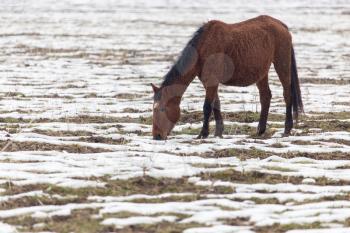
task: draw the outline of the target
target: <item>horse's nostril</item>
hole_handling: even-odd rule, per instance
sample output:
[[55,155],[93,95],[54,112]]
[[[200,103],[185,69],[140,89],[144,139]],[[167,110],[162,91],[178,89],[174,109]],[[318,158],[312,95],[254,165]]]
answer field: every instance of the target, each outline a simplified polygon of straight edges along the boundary
[[162,135],[158,134],[152,138],[155,140],[161,140],[161,136]]

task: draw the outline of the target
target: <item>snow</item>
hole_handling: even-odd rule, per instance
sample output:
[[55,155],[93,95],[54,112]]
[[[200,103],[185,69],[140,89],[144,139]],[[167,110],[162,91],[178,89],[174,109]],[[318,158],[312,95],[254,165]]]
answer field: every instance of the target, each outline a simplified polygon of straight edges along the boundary
[[306,178],[302,180],[302,183],[307,184],[311,184],[316,183],[315,179],[310,178]]
[[193,228],[185,230],[184,233],[214,233],[218,232],[225,233],[253,233],[253,231],[248,230],[248,227],[241,227],[225,225],[220,225],[218,226],[207,227],[197,228]]
[[350,228],[327,228],[325,229],[310,229],[296,230],[292,230],[286,232],[288,233],[346,233],[350,231]]
[[170,197],[183,197],[192,195],[196,195],[193,193],[162,193],[164,194],[156,195],[150,195],[140,194],[125,196],[113,197],[115,196],[90,196],[88,199],[92,201],[102,202],[106,202],[125,201],[131,201],[137,199],[158,199]]
[[[253,226],[267,226],[293,223],[302,224],[321,222],[328,229],[292,230],[288,233],[307,232],[348,232],[343,223],[350,218],[350,205],[348,201],[350,174],[350,134],[349,130],[324,132],[318,128],[309,129],[309,133],[301,136],[302,128],[294,129],[291,137],[282,137],[283,129],[278,127],[271,138],[257,140],[245,134],[236,135],[235,127],[256,127],[258,122],[244,123],[224,120],[229,133],[222,139],[211,137],[198,141],[194,140],[195,135],[181,133],[188,128],[200,130],[201,122],[177,124],[169,140],[162,142],[153,141],[150,133],[152,126],[142,122],[152,115],[152,92],[149,83],[159,83],[176,56],[198,26],[212,18],[230,22],[237,22],[262,14],[268,14],[280,19],[288,25],[292,31],[300,77],[304,80],[321,79],[330,83],[302,82],[302,90],[306,116],[316,116],[320,113],[348,111],[350,99],[349,40],[349,16],[350,6],[347,1],[296,1],[292,2],[269,0],[259,4],[255,0],[235,1],[164,1],[121,0],[81,1],[28,0],[15,3],[0,1],[0,17],[2,24],[0,31],[0,118],[20,119],[20,123],[0,120],[0,140],[36,144],[43,143],[65,147],[79,146],[110,151],[98,153],[69,153],[65,150],[61,151],[17,150],[13,152],[0,151],[0,203],[31,197],[57,198],[69,202],[61,205],[22,206],[0,210],[1,221],[26,215],[38,220],[59,216],[69,217],[73,210],[91,208],[98,211],[96,217],[101,223],[119,228],[136,224],[156,224],[163,221],[186,223],[195,222],[206,226],[184,230],[185,233],[227,232],[253,232]],[[161,179],[184,179],[194,186],[209,188],[230,187],[233,193],[160,192],[154,195],[140,193],[121,196],[88,196],[84,203],[69,203],[70,196],[50,196],[47,190],[38,190],[36,186],[40,184],[59,186],[63,188],[109,188],[106,183],[148,176]],[[224,119],[227,112],[248,111],[260,111],[257,87],[219,87]],[[249,183],[200,178],[202,173],[224,171],[229,169],[241,172],[253,172],[301,179],[301,184],[283,183]],[[202,111],[205,92],[197,78],[188,88],[181,104],[182,111]],[[285,108],[281,86],[275,73],[270,72],[270,85],[273,95],[270,112],[284,114]],[[265,152],[268,157],[245,159],[237,152],[228,157],[218,157],[214,154],[220,150],[249,150],[253,148]],[[298,152],[305,155],[337,152],[344,155],[341,159],[315,159],[303,157],[289,158],[282,154]],[[116,139],[124,138],[127,143],[96,143],[82,140],[91,136]],[[250,226],[230,226],[222,219],[248,218]],[[125,211],[140,215],[126,218],[103,217],[107,213],[115,213]],[[11,193],[10,184],[18,186],[34,186],[35,190]],[[0,222],[1,232],[16,232],[15,226]],[[80,116],[101,117],[101,121],[89,120],[79,122]],[[284,121],[269,121],[269,128],[284,126]],[[194,196],[200,199],[191,201],[170,201]],[[318,179],[337,182],[337,184],[319,184]],[[175,218],[175,214],[187,214],[184,219]],[[63,131],[70,132],[71,136],[59,135]],[[337,119],[346,125],[350,119]],[[45,135],[46,131],[58,136]],[[283,147],[273,147],[277,143]]]
[[11,200],[19,199],[25,197],[32,197],[39,196],[37,197],[48,195],[42,192],[44,191],[39,190],[41,191],[34,191],[23,193],[13,195],[1,196],[0,197],[0,203],[3,202],[5,202]]
[[164,221],[169,222],[173,222],[177,219],[176,218],[175,216],[160,216],[156,217],[138,217],[120,218],[122,219],[114,218],[108,218],[104,220],[103,220],[101,224],[106,225],[113,225],[117,227],[118,228],[122,228],[126,226],[132,225],[143,224],[155,224]]
[[2,233],[18,233],[18,232],[15,227],[7,224],[5,224],[1,222],[0,223],[0,228]]

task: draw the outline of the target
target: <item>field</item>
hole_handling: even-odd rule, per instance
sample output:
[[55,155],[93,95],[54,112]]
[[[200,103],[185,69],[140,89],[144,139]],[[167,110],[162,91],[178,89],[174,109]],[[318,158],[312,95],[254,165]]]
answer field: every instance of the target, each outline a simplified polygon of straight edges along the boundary
[[[3,0],[0,6],[0,233],[27,232],[63,232],[92,233],[96,232],[217,233],[262,233],[275,232],[350,233],[350,1],[290,1],[268,0],[263,2],[250,0],[225,1],[183,0],[132,1],[122,0],[83,1],[21,0],[15,1]],[[270,73],[270,85],[273,95],[267,131],[262,137],[255,136],[260,107],[256,85],[244,88],[219,86],[225,125],[224,139],[213,137],[213,128],[209,139],[195,140],[200,130],[203,116],[204,89],[197,78],[188,88],[181,104],[182,116],[168,141],[154,141],[151,137],[153,93],[149,83],[159,83],[197,27],[210,19],[237,22],[266,13],[280,19],[290,27],[295,47],[305,111],[291,136],[283,137],[285,107],[280,83],[272,67]]]

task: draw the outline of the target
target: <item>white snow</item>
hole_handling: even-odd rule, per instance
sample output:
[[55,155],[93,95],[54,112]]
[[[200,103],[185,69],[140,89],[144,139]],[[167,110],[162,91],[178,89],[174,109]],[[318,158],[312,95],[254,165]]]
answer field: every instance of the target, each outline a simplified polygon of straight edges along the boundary
[[118,228],[122,228],[126,226],[132,225],[143,224],[155,224],[164,221],[169,222],[173,222],[177,219],[176,218],[175,216],[168,216],[148,217],[144,217],[140,217],[118,218],[108,218],[104,220],[103,220],[101,224],[106,225],[113,225]]
[[350,228],[327,228],[325,229],[310,229],[296,230],[292,230],[286,232],[288,233],[346,233],[350,232]]
[[205,227],[197,228],[193,228],[185,230],[184,233],[218,233],[216,232],[225,233],[253,233],[253,231],[247,229],[250,227],[241,227],[225,225],[218,225],[220,226]]
[[[204,140],[194,140],[195,135],[182,134],[184,129],[201,129],[201,122],[178,124],[167,141],[153,141],[150,133],[153,126],[142,122],[152,115],[153,94],[149,83],[159,84],[175,58],[198,26],[212,18],[234,23],[262,14],[267,14],[280,19],[288,25],[292,33],[300,78],[304,81],[308,79],[316,82],[302,82],[302,93],[307,116],[315,116],[319,113],[348,111],[350,100],[350,68],[349,18],[350,6],[348,1],[284,1],[268,0],[258,4],[255,0],[223,1],[186,0],[164,1],[122,0],[118,1],[46,0],[27,0],[18,2],[0,1],[0,19],[2,23],[0,30],[0,140],[4,142],[10,140],[16,143],[44,143],[66,147],[76,146],[108,150],[102,153],[69,153],[65,150],[0,152],[0,203],[30,197],[56,198],[68,201],[71,196],[48,195],[48,190],[35,190],[12,194],[10,185],[55,185],[65,188],[109,188],[103,177],[112,181],[149,176],[159,179],[186,179],[194,186],[203,186],[209,189],[223,186],[232,188],[232,193],[177,193],[165,192],[155,195],[141,193],[122,196],[88,196],[85,203],[70,203],[59,205],[39,205],[0,210],[1,222],[12,217],[30,216],[38,220],[59,216],[70,216],[73,210],[92,208],[98,211],[96,217],[101,223],[119,228],[136,224],[156,224],[163,221],[184,223],[195,222],[206,226],[184,230],[185,233],[230,232],[251,233],[254,226],[270,226],[274,224],[305,223],[321,222],[326,229],[292,230],[287,233],[310,232],[350,232],[342,223],[350,217],[350,204],[347,200],[350,192],[350,132],[344,131],[323,132],[318,128],[310,128],[308,134],[301,136],[302,128],[294,129],[291,137],[282,137],[283,129],[277,128],[270,139],[255,139],[243,134],[237,135],[237,127],[256,127],[258,122],[243,123],[225,120],[226,112],[260,111],[257,87],[220,87],[221,103],[227,131],[223,139],[211,137]],[[224,171],[229,169],[244,173],[252,171],[292,178],[299,177],[302,184],[282,183],[248,183],[200,178],[201,173]],[[196,78],[184,95],[181,108],[186,111],[202,111],[205,93],[201,84]],[[284,114],[285,107],[281,85],[271,67],[270,86],[273,95],[270,112]],[[336,152],[344,157],[328,160],[302,157],[286,158],[283,153],[299,152],[304,154]],[[86,135],[116,139],[125,139],[126,143],[114,144],[89,142]],[[264,159],[255,158],[247,159],[239,152],[253,148],[264,151],[268,156]],[[250,226],[230,226],[222,219],[248,218]],[[115,213],[126,211],[140,215],[127,218],[103,218],[105,213]],[[1,233],[17,232],[14,226],[0,222]],[[217,157],[216,152],[223,149],[235,151],[228,157]],[[318,184],[320,178],[329,181],[345,182],[345,185]],[[195,201],[168,201],[168,198],[182,198],[197,196]],[[284,121],[269,121],[270,127],[283,127]],[[274,200],[279,204],[259,204],[258,200],[263,201]],[[101,120],[86,120],[81,116],[101,117]],[[171,214],[186,214],[186,218],[180,220]],[[59,135],[62,131],[71,132],[72,136]],[[56,133],[52,136],[45,135],[45,131]],[[21,120],[13,123],[7,117]],[[345,126],[350,119],[341,119]],[[141,199],[147,203],[135,202]],[[318,83],[317,78],[326,82]]]
[[18,233],[18,232],[15,227],[4,223],[0,222],[0,228],[2,233]]

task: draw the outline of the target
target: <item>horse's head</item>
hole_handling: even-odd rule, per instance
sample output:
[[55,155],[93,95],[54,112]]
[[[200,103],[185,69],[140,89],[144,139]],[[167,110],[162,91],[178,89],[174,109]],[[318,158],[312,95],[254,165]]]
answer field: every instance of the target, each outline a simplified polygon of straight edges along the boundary
[[170,133],[173,128],[180,117],[180,108],[179,106],[181,97],[174,95],[172,90],[170,90],[174,88],[164,87],[159,88],[152,84],[152,86],[154,93],[153,116],[153,126],[152,131],[153,139],[158,140],[165,140]]

